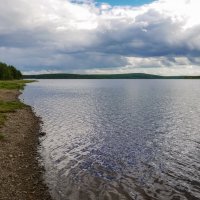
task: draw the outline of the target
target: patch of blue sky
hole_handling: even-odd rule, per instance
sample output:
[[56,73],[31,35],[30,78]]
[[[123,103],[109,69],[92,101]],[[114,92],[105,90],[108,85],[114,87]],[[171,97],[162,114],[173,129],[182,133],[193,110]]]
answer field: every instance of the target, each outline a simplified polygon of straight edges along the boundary
[[126,5],[134,6],[138,6],[150,3],[154,1],[155,0],[96,0],[97,3],[107,3],[114,6],[118,5],[121,6],[125,5],[128,6]]

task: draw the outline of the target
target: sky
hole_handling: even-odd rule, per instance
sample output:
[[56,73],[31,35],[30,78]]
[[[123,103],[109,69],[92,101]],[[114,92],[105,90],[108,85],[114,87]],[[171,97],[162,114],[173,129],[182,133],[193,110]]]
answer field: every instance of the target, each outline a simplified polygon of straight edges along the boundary
[[146,73],[166,75],[200,75],[200,0],[157,0],[153,1],[143,0],[107,0],[103,1],[87,0],[7,0],[5,1],[0,1],[0,61],[16,66],[25,74],[52,73],[139,73]]
[[129,5],[134,6],[143,5],[149,3],[150,3],[154,0],[97,0],[97,3],[107,3],[111,5],[119,6],[120,4],[120,6]]

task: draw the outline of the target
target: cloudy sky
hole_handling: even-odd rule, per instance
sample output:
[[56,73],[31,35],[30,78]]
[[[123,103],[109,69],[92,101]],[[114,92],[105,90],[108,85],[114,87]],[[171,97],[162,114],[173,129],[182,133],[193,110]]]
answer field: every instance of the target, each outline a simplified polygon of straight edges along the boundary
[[25,73],[48,73],[59,72],[82,73],[122,73],[139,72],[169,75],[200,75],[200,0],[104,0],[21,0],[0,0],[0,60],[16,66]]

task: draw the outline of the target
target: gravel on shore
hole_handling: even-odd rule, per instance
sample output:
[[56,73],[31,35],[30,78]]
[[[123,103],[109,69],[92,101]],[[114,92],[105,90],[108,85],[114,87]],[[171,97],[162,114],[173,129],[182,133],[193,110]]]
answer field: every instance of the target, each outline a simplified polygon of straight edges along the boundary
[[[0,200],[51,200],[51,198],[47,187],[43,181],[43,175],[44,169],[40,165],[37,158],[39,157],[37,150],[39,139],[40,122],[38,118],[33,114],[31,107],[27,106],[12,113],[7,113],[7,120],[4,126],[0,128],[0,133],[4,134],[4,139],[0,141]],[[20,93],[16,90],[0,90],[0,100],[17,100]]]

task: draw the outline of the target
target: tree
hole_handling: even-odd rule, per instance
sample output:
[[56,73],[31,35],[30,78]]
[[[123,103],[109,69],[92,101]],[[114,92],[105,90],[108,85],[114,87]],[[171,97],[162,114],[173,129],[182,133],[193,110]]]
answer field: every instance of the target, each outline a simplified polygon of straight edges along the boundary
[[10,66],[4,63],[0,62],[0,80],[8,80],[17,79],[21,79],[22,77],[22,76],[21,72],[14,67],[15,66]]

